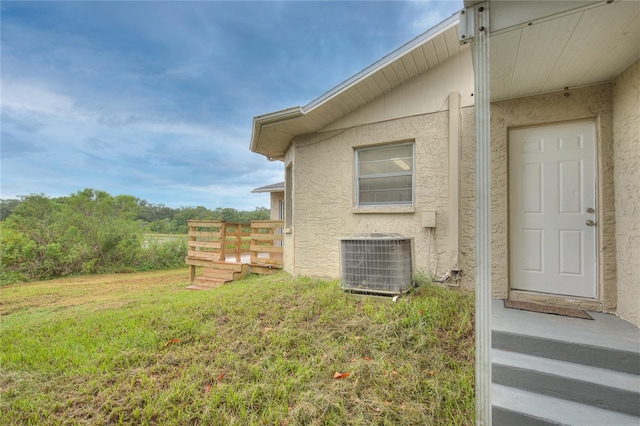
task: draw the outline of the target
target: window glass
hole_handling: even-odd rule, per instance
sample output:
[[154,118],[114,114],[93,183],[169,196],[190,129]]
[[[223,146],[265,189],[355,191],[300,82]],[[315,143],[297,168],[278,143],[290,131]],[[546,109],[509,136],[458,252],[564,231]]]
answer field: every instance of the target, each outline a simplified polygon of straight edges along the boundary
[[414,143],[389,145],[365,148],[357,150],[357,183],[358,205],[366,205],[413,204],[414,170]]

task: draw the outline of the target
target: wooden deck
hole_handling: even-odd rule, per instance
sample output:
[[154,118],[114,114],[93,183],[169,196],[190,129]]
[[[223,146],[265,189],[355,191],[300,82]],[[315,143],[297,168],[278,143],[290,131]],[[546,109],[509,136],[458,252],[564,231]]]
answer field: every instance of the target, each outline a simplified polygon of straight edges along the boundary
[[[283,221],[273,221],[269,220],[253,221],[249,224],[236,223],[214,220],[190,220],[189,225],[188,253],[185,260],[190,268],[190,289],[208,289],[217,287],[231,281],[242,278],[248,273],[267,274],[278,272],[283,266],[283,240],[282,229],[284,225]],[[196,267],[203,267],[202,275],[196,277]]]

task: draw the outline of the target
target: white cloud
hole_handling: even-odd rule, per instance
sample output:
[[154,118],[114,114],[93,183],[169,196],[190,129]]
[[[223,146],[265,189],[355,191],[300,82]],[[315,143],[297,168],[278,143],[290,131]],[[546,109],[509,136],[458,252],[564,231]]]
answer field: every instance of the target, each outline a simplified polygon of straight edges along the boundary
[[9,80],[2,78],[2,89],[1,106],[3,110],[9,109],[18,114],[24,114],[45,115],[55,117],[63,117],[73,114],[74,106],[74,102],[72,98],[55,92],[48,89],[35,82]]

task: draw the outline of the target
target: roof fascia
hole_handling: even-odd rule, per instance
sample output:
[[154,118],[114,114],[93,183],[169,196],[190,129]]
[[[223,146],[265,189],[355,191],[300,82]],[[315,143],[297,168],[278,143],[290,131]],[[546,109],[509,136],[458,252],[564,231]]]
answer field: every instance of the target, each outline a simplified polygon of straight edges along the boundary
[[278,183],[265,186],[253,189],[251,192],[254,193],[265,193],[278,192],[282,192],[286,189],[285,188],[284,182],[278,182]]
[[263,126],[271,124],[283,122],[289,120],[294,119],[304,114],[303,109],[299,106],[290,108],[254,117],[253,124],[250,149],[254,152],[257,152],[260,138],[260,134]]
[[459,11],[447,18],[397,49],[393,51],[374,63],[309,103],[302,107],[298,106],[254,117],[250,146],[250,150],[254,152],[259,152],[262,127],[281,123],[298,118],[338,96],[343,92],[354,85],[368,78],[373,74],[381,69],[397,60],[401,57],[422,44],[432,39],[451,28],[459,24]]
[[356,74],[307,104],[301,109],[306,113],[335,97],[350,87],[369,77],[369,76],[395,61],[418,46],[442,33],[448,29],[458,24],[459,20],[459,11],[405,44]]

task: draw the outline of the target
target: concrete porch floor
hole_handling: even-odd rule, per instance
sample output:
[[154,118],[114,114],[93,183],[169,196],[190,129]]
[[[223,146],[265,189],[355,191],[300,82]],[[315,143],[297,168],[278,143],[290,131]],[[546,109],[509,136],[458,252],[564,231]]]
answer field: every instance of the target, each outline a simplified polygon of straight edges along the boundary
[[614,315],[589,311],[588,313],[594,320],[590,320],[504,308],[503,300],[492,299],[492,330],[530,335],[543,338],[583,344],[600,346],[640,353],[640,330],[622,319]]
[[504,308],[503,300],[493,299],[492,304],[492,400],[494,425],[640,425],[640,329],[614,315],[588,311],[594,320],[590,320]]

